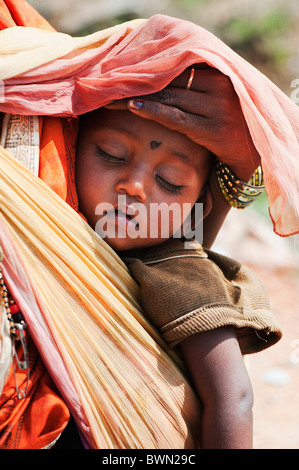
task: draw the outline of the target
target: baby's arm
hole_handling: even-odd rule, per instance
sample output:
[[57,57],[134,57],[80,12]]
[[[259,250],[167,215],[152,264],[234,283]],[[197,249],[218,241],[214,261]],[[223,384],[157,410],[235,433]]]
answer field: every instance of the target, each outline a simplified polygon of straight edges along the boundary
[[202,417],[200,428],[200,448],[218,449],[222,448],[231,449],[252,448],[252,415],[253,395],[250,381],[233,327],[222,327],[217,329],[192,335],[180,344],[180,349],[194,384],[203,406]]

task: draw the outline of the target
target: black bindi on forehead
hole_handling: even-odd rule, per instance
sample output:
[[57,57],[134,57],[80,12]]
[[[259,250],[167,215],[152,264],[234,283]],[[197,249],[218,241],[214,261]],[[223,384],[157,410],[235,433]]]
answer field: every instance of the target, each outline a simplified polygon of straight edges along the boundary
[[152,150],[153,150],[159,147],[162,143],[163,142],[151,141],[150,145]]

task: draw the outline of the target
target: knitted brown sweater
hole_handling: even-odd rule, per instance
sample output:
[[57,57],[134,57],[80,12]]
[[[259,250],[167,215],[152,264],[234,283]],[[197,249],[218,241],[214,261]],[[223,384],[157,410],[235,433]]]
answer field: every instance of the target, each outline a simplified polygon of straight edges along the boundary
[[231,325],[235,327],[240,347],[243,354],[253,353],[265,349],[278,341],[281,337],[281,331],[271,311],[267,294],[264,287],[257,277],[248,268],[229,258],[211,251],[202,248],[200,244],[194,241],[194,248],[185,249],[183,241],[179,239],[172,239],[158,246],[144,250],[127,252],[123,258],[134,278],[140,286],[141,305],[152,324],[161,332],[163,338],[172,348],[190,335],[224,326]]

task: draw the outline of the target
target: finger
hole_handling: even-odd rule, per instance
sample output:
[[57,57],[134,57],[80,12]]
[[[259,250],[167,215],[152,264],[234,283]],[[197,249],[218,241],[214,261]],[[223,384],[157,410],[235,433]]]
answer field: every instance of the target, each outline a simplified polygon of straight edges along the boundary
[[[214,98],[207,95],[205,93],[195,92],[183,89],[171,87],[167,87],[161,91],[154,94],[131,98],[144,101],[148,101],[160,103],[169,106],[175,107],[185,112],[201,115],[206,117],[210,117],[215,113],[215,109],[218,109],[217,105]],[[112,110],[123,110],[128,109],[128,103],[129,99],[115,100],[104,107]]]
[[211,69],[212,67],[205,63],[199,63],[191,66],[187,68],[177,77],[168,85],[172,86],[176,86],[182,88],[186,88],[190,75],[191,69],[193,68],[196,70],[204,70]]
[[[233,88],[230,79],[216,68],[211,67],[199,68],[195,65],[194,68],[194,76],[191,85],[190,90],[195,91],[221,93],[225,92],[224,88]],[[169,84],[169,86],[174,87],[182,88],[186,89],[190,76],[192,67],[190,67],[184,71]]]
[[142,100],[157,102],[165,105],[174,107],[188,113],[196,114],[207,117],[211,117],[215,113],[215,109],[219,109],[215,97],[205,93],[173,87],[168,87],[155,94],[143,97]]
[[162,104],[158,102],[135,99],[128,101],[128,109],[139,116],[146,119],[152,120],[170,129],[178,132],[187,136],[196,143],[200,144],[209,140],[209,134],[212,134],[211,131],[210,119],[204,116],[196,115],[198,114],[187,113],[175,107]]
[[[194,76],[190,90],[185,89],[190,75],[190,69],[187,69],[174,80],[165,88],[161,91],[153,94],[146,95],[139,97],[143,100],[147,100],[159,102],[166,105],[177,107],[184,111],[209,117],[215,114],[215,110],[222,111],[218,108],[225,105],[224,97],[231,102],[239,100],[238,99],[230,79],[218,70],[205,64],[197,64]],[[114,101],[104,107],[110,109],[127,109],[127,99],[123,99]]]

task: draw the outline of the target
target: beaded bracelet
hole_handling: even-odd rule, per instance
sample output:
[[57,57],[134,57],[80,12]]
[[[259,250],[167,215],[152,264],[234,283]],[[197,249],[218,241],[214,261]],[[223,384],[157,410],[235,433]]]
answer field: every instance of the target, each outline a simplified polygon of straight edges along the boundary
[[232,172],[227,165],[217,160],[216,163],[216,174],[218,183],[223,194],[228,203],[233,207],[240,209],[243,209],[247,207],[256,200],[256,198],[262,194],[265,190],[263,174],[261,166],[257,168],[247,184],[246,183],[238,179]]

